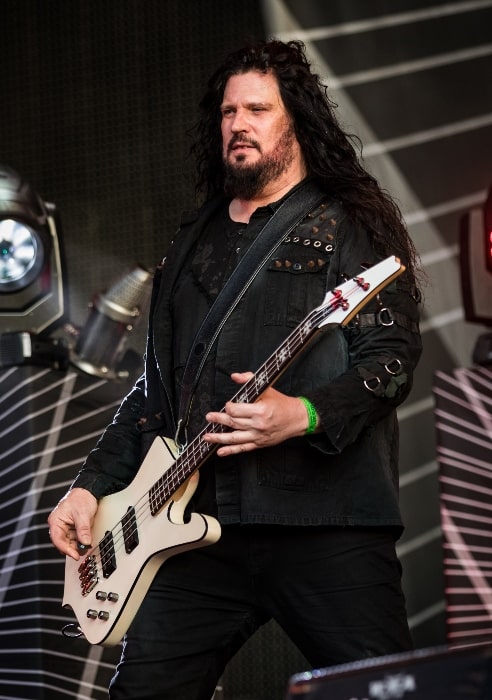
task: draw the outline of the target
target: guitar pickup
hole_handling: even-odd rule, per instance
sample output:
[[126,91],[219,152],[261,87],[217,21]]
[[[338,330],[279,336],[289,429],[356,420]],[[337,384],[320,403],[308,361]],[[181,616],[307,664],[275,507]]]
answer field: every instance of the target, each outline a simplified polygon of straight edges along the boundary
[[111,531],[108,531],[99,544],[102,571],[104,578],[107,578],[117,569],[113,537]]
[[138,532],[136,520],[135,509],[134,507],[130,506],[121,521],[122,528],[126,553],[130,553],[138,546],[139,542]]

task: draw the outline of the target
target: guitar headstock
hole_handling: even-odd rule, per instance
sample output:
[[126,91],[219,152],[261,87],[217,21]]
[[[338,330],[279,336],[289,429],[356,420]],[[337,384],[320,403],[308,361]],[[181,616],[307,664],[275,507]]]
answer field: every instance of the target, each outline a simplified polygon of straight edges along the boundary
[[391,256],[365,270],[360,274],[327,293],[322,306],[330,306],[331,310],[329,314],[318,326],[321,327],[328,324],[347,325],[368,302],[397,277],[404,272],[405,267],[396,256]]

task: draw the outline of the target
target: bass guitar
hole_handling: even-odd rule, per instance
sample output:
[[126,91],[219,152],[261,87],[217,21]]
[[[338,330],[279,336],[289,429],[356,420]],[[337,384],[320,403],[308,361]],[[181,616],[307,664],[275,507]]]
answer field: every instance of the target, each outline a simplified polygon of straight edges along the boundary
[[[199,468],[217,447],[202,440],[205,433],[225,431],[224,425],[208,424],[189,444],[179,451],[172,440],[159,436],[155,438],[133,481],[121,491],[100,499],[92,530],[95,544],[77,561],[70,557],[66,558],[63,604],[72,608],[78,623],[77,634],[84,635],[90,643],[110,646],[118,643],[126,632],[158,569],[170,557],[184,551],[214,543],[219,539],[221,531],[217,519],[196,512],[185,518],[185,509],[197,486]],[[323,302],[304,319],[232,398],[234,402],[254,402],[267,387],[271,386],[303,348],[322,330],[329,326],[346,326],[367,302],[405,270],[397,257],[389,257],[326,294]]]

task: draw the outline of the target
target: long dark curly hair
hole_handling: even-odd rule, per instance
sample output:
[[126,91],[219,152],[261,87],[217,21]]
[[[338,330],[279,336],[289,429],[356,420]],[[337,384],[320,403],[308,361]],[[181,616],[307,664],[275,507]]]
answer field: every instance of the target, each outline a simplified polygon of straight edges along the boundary
[[326,87],[312,70],[305,53],[305,45],[299,41],[282,42],[278,40],[251,42],[241,49],[230,54],[209,80],[208,88],[199,106],[200,114],[195,130],[195,140],[191,148],[197,167],[196,191],[207,199],[223,192],[225,174],[222,155],[221,118],[220,108],[227,81],[231,76],[252,71],[271,72],[276,76],[284,105],[292,118],[297,138],[301,147],[309,176],[313,178],[330,194],[342,203],[349,217],[370,231],[375,249],[383,255],[396,254],[401,258],[414,278],[419,267],[417,252],[403,222],[401,213],[395,202],[379,185],[376,179],[363,168],[354,144],[360,145],[358,138],[345,133],[339,125],[334,112],[336,106],[329,98]]

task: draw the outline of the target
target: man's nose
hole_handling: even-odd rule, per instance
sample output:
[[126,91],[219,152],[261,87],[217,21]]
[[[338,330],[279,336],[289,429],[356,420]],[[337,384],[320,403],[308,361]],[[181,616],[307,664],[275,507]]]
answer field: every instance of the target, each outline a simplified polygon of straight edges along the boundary
[[234,116],[232,121],[231,130],[236,134],[247,131],[248,129],[247,123],[244,112],[237,111]]

